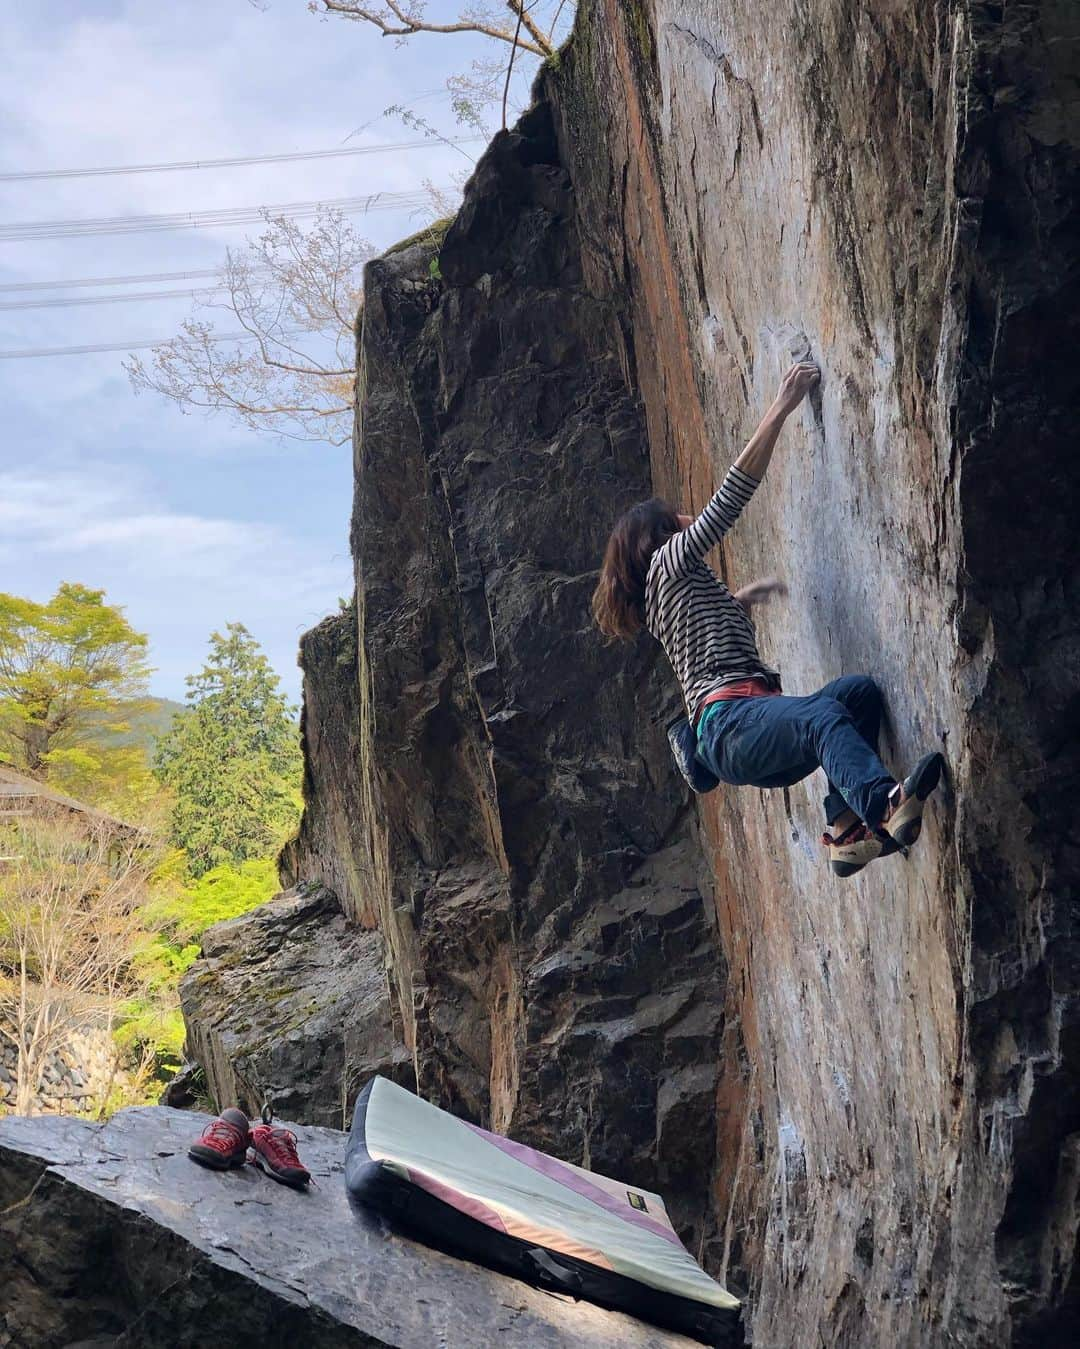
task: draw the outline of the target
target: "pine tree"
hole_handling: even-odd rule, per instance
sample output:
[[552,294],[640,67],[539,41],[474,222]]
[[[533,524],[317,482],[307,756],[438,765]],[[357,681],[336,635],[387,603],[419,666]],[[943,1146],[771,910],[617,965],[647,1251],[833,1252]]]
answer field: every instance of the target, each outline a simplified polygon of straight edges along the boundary
[[177,716],[172,727],[157,743],[154,765],[158,778],[174,793],[171,828],[174,844],[186,850],[190,872],[197,878],[214,866],[267,856],[280,846],[299,818],[301,757],[295,709],[288,704],[265,654],[242,624],[228,624],[225,635],[215,632],[210,637],[210,656],[200,673],[187,677],[189,708]]

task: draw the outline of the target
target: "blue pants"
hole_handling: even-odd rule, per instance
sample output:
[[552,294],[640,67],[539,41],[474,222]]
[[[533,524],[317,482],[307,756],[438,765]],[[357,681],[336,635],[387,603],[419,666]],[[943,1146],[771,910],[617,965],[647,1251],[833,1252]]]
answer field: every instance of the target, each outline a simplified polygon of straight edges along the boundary
[[760,696],[708,704],[698,727],[698,756],[723,783],[770,788],[791,786],[822,766],[830,782],[825,807],[827,824],[833,824],[849,806],[871,828],[879,825],[885,813],[888,793],[896,783],[876,754],[882,707],[881,693],[873,680],[865,676],[846,676],[829,683],[817,693],[804,697]]

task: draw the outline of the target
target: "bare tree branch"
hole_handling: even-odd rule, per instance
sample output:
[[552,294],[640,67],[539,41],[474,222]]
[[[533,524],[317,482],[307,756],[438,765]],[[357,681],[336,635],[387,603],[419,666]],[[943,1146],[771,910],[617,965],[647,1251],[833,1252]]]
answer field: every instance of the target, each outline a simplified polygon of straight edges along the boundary
[[[311,11],[332,13],[371,24],[385,36],[405,38],[421,33],[451,34],[456,33],[474,33],[507,43],[514,43],[511,28],[494,23],[489,10],[465,11],[456,22],[438,23],[423,18],[424,6],[415,4],[408,7],[390,0],[381,6],[362,4],[355,0],[312,0]],[[551,55],[553,50],[548,35],[527,15],[525,0],[506,0],[507,7],[522,20],[533,41],[519,42],[522,48],[541,58]]]
[[538,52],[542,52],[545,57],[554,53],[549,37],[534,20],[530,11],[538,8],[537,0],[533,0],[533,4],[526,4],[524,0],[504,0],[507,6],[516,17],[516,32],[511,41],[514,47],[521,47],[526,50],[530,50],[530,44],[520,41],[520,27],[524,26],[532,38]]
[[567,0],[559,0],[558,4],[551,22],[547,37],[549,43],[554,43],[556,33],[560,19],[567,3]]
[[308,230],[291,219],[266,216],[266,231],[240,251],[230,250],[221,271],[220,298],[201,303],[200,310],[228,312],[231,322],[252,337],[250,342],[227,344],[218,340],[212,323],[195,316],[183,323],[179,336],[155,349],[147,362],[133,355],[125,365],[136,391],[151,390],[172,399],[184,410],[226,411],[254,430],[339,444],[350,435],[355,374],[354,319],[361,297],[362,267],[373,251],[340,212],[325,211]]
[[514,60],[517,51],[522,23],[524,16],[524,10],[523,3],[519,0],[517,11],[518,17],[506,73],[502,99],[502,128],[505,132],[507,125],[507,104],[513,70]]
[[[250,340],[226,344],[198,312],[185,322],[176,338],[155,348],[148,358],[131,355],[124,365],[136,391],[152,391],[173,400],[183,411],[227,412],[251,429],[297,439],[343,443],[350,435],[355,381],[354,317],[360,303],[362,266],[372,253],[340,213],[325,211],[307,231],[290,219],[265,216],[267,230],[244,250],[228,253],[214,297],[198,302],[197,312],[226,311]],[[470,70],[450,77],[448,87],[453,113],[458,121],[485,130],[485,113],[502,105],[502,122],[506,124],[512,79],[524,63],[521,54],[541,59],[554,55],[568,0],[479,0],[454,6],[455,19],[429,20],[427,0],[310,0],[309,7],[316,14],[336,15],[373,26],[380,34],[404,41],[420,33],[470,33],[510,47],[509,58],[473,60]],[[440,133],[403,106],[386,110],[438,137]],[[436,216],[451,214],[443,192],[431,191]]]
[[120,831],[111,823],[86,823],[60,809],[34,819],[17,831],[17,856],[0,870],[0,1034],[16,1047],[16,1112],[31,1113],[47,1060],[69,1043],[72,1035],[95,1021],[111,1026],[118,1004],[128,990],[129,967],[140,922],[139,908],[151,863],[140,836]]

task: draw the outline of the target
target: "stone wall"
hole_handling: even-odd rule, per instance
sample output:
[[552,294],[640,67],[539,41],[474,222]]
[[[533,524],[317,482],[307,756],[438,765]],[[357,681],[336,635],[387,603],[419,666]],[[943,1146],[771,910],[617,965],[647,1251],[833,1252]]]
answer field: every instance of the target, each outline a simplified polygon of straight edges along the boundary
[[[34,1112],[45,1114],[80,1114],[97,1110],[112,1087],[120,1081],[117,1050],[111,1034],[106,1029],[90,1028],[73,1034],[65,1047],[49,1056],[44,1067],[41,1084],[35,1096]],[[15,1110],[17,1056],[15,1048],[6,1038],[0,1038],[0,1109]]]

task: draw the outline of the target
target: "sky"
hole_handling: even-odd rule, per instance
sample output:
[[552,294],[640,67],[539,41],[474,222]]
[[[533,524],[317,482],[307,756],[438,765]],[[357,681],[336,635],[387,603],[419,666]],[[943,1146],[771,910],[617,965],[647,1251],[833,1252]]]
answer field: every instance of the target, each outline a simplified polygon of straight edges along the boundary
[[[210,632],[238,620],[260,641],[294,701],[300,696],[297,639],[351,591],[347,528],[352,492],[350,447],[295,442],[245,429],[219,415],[187,414],[154,393],[135,394],[122,367],[125,351],[0,361],[0,590],[44,601],[67,579],[102,589],[150,639],[154,694],[183,699],[186,676],[202,666]],[[403,103],[449,135],[463,135],[452,119],[444,79],[490,51],[481,38],[425,35],[400,45],[357,22],[311,15],[304,0],[190,0],[167,6],[156,0],[8,0],[0,17],[0,172],[126,165],[290,152],[422,139],[385,109]],[[123,176],[0,182],[0,220],[6,223],[260,206],[422,188],[425,178],[447,186],[468,160],[432,140],[419,150],[339,159]],[[20,297],[2,287],[20,283],[214,268],[255,226],[45,240],[0,242],[0,304]],[[155,301],[0,312],[0,353],[30,348],[167,339],[191,311],[190,300]],[[356,227],[378,250],[421,227],[428,216],[399,211],[354,217]]]

